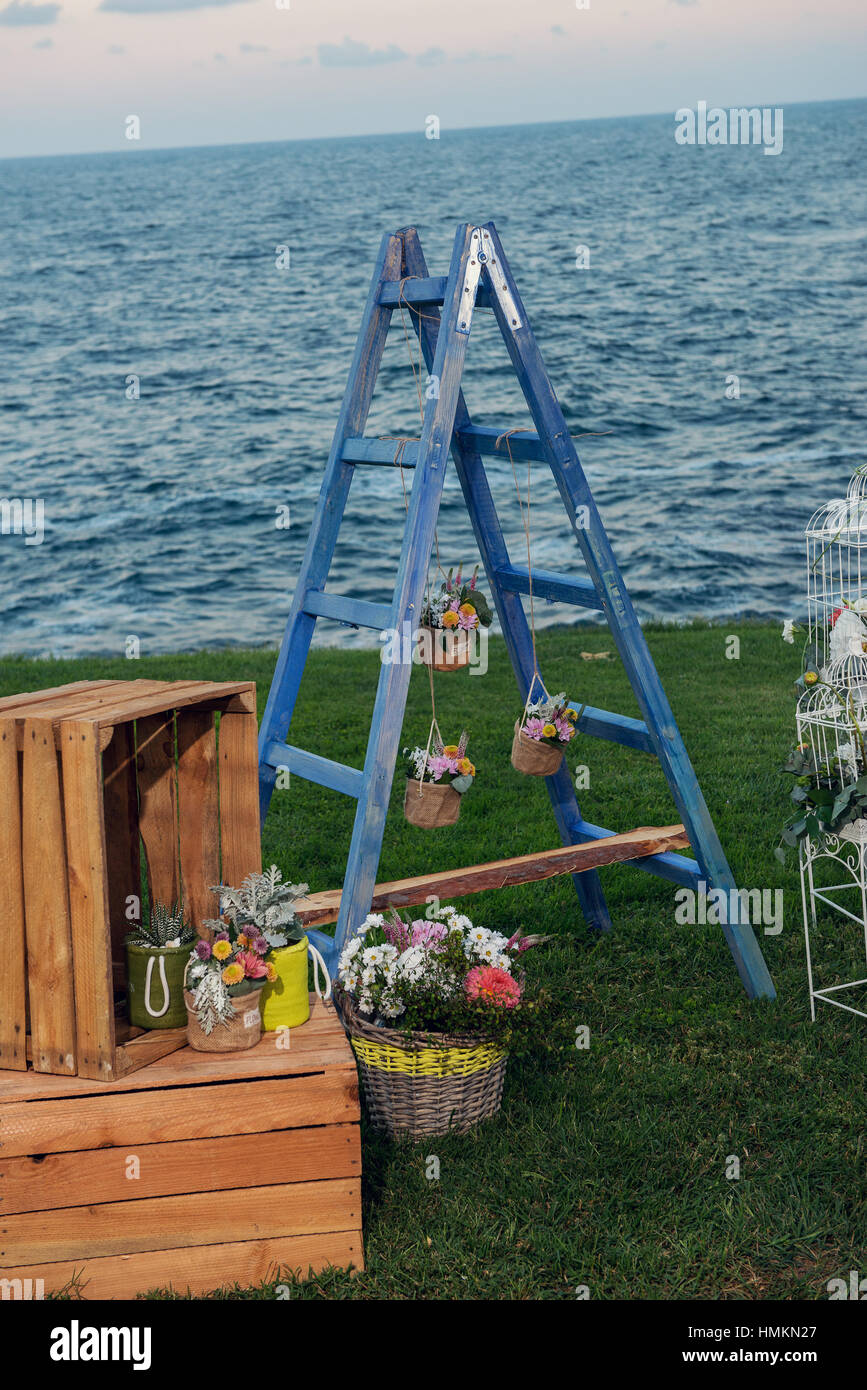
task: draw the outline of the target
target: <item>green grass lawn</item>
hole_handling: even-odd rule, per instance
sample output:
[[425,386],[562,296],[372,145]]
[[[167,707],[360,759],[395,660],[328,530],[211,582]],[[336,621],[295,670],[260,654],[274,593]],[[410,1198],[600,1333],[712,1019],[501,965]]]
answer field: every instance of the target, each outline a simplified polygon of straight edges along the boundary
[[[779,865],[772,855],[787,808],[787,779],[776,770],[792,741],[797,650],[780,642],[779,627],[732,624],[724,628],[648,629],[649,642],[739,885],[784,890],[785,929],[760,940],[780,997],[775,1003],[748,1003],[719,928],[675,925],[675,885],[617,866],[602,871],[615,930],[602,938],[584,928],[570,877],[464,900],[464,909],[485,925],[553,932],[557,940],[531,958],[530,974],[566,982],[575,1023],[590,1026],[591,1047],[559,1061],[531,1058],[510,1065],[502,1114],[473,1135],[394,1145],[364,1131],[364,1221],[367,1269],[357,1276],[340,1272],[299,1281],[293,1298],[563,1299],[585,1284],[593,1299],[824,1299],[827,1279],[862,1267],[867,1175],[863,1118],[867,1024],[829,1007],[810,1025],[796,867]],[[543,782],[516,774],[509,761],[517,694],[502,642],[492,640],[487,675],[448,674],[437,679],[438,719],[447,742],[466,726],[479,775],[454,828],[426,832],[405,823],[402,777],[396,779],[379,876],[388,879],[555,846],[558,841]],[[378,653],[317,651],[309,659],[291,741],[360,767],[378,670]],[[291,788],[276,793],[264,830],[263,859],[317,890],[340,885],[355,803],[293,777]],[[36,661],[3,659],[0,695],[90,677],[256,679],[262,711],[275,658],[272,651],[224,651],[139,660]],[[618,831],[678,819],[658,766],[650,756],[579,737],[568,761],[589,766],[590,784],[581,799],[585,818]],[[538,644],[548,687],[602,708],[638,714],[620,660],[583,662],[580,650],[614,651],[606,630],[544,632]],[[425,742],[430,715],[427,675],[416,669],[404,729],[405,742]],[[740,659],[726,659],[726,638],[740,636]],[[440,1159],[439,1181],[425,1178],[426,1157]],[[730,1154],[740,1158],[740,1180],[725,1177]],[[270,1297],[262,1288],[239,1296]]]

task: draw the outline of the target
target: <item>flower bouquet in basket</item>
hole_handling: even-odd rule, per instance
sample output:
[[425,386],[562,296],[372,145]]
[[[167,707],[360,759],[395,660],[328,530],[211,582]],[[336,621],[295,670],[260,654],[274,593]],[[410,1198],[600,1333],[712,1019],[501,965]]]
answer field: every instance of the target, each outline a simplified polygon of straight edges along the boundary
[[542,996],[529,994],[519,963],[523,952],[547,939],[516,932],[511,938],[477,925],[453,907],[445,905],[424,919],[407,922],[396,913],[369,915],[347,943],[339,959],[336,998],[358,1062],[368,1106],[374,1125],[390,1134],[429,1135],[466,1130],[499,1111],[508,1053],[538,1039]]
[[533,776],[549,776],[559,769],[565,749],[573,737],[579,713],[567,704],[564,692],[554,696],[544,694],[543,698],[527,703],[522,717],[515,725],[511,761],[516,770]]
[[189,1045],[201,1051],[232,1051],[251,1047],[258,1041],[263,1027],[259,991],[278,983],[286,956],[299,957],[303,974],[304,1019],[307,1015],[307,941],[292,904],[306,893],[307,885],[283,884],[280,870],[274,865],[266,874],[250,874],[239,889],[217,884],[212,891],[220,894],[223,918],[204,921],[210,937],[199,941],[190,955],[185,976]]
[[407,778],[404,805],[405,816],[411,823],[427,828],[453,824],[458,820],[462,796],[468,791],[474,780],[476,768],[467,756],[468,734],[464,730],[457,745],[444,745],[438,731],[434,734],[430,752],[419,747],[404,749]]
[[451,569],[439,593],[426,601],[421,614],[421,624],[418,634],[418,650],[422,662],[438,671],[454,671],[469,664],[472,651],[472,633],[482,627],[490,627],[492,614],[487,598],[477,587],[478,565],[468,583],[463,581],[460,568],[453,579]]

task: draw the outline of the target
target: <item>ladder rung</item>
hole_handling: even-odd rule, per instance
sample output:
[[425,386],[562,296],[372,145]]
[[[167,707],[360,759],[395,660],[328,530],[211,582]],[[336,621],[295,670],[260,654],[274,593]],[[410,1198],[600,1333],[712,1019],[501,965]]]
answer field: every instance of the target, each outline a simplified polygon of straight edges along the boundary
[[401,441],[397,439],[381,439],[358,436],[347,438],[344,442],[341,456],[344,462],[359,464],[390,465],[396,467],[398,463],[404,468],[415,468],[418,450],[418,441],[412,440],[406,443],[401,450]]
[[364,777],[361,771],[278,741],[272,741],[267,746],[265,753],[265,763],[274,769],[285,768],[306,780],[311,781],[343,794],[359,798]]
[[390,626],[391,608],[388,604],[371,602],[349,596],[328,593],[308,589],[302,610],[309,615],[331,619],[353,627],[365,627],[380,631]]
[[[408,305],[443,305],[447,284],[447,276],[435,276],[424,279],[404,281],[402,294],[399,281],[387,282],[383,287],[378,301],[381,306],[396,306],[401,303]],[[478,285],[475,302],[478,307],[490,307],[490,298],[486,286]]]
[[[655,754],[652,738],[645,722],[626,716],[585,705],[576,723],[576,729],[581,732],[626,746]],[[575,702],[569,706],[578,712],[582,707]]]
[[[510,450],[513,461],[545,461],[545,455],[538,434],[532,431],[521,431],[517,433],[509,433],[510,426],[500,427],[472,426],[455,431],[461,443],[484,456],[495,456],[508,459]],[[498,447],[497,440],[502,440]],[[508,435],[508,442],[504,436]]]
[[[593,584],[589,579],[562,575],[534,568],[532,578],[533,594],[553,601],[569,603],[577,606],[603,611],[603,605]],[[527,567],[511,565],[497,569],[496,574],[503,588],[510,592],[530,594],[530,582]]]
[[[652,856],[636,858],[627,862],[644,871],[688,887],[695,887],[697,881],[703,879],[703,872],[698,862],[678,853],[665,851]],[[614,832],[582,820],[570,825],[570,831],[580,843],[609,838]]]

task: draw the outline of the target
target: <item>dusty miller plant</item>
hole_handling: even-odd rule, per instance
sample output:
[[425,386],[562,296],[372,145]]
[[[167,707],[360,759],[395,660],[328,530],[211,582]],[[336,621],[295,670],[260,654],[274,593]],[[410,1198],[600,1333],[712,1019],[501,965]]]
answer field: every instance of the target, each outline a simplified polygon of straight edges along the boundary
[[[308,884],[283,883],[281,871],[273,864],[267,872],[249,874],[239,889],[219,884],[211,890],[220,894],[222,915],[240,932],[248,925],[255,925],[271,946],[277,948],[302,941],[305,930],[294,908],[295,902],[307,894]],[[219,930],[223,923],[208,923]]]

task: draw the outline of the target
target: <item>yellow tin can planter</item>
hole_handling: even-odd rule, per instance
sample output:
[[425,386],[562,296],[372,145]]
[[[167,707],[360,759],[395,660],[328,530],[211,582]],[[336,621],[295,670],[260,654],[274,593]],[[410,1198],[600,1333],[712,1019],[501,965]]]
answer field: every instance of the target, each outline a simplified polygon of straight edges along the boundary
[[262,1018],[264,1031],[272,1032],[281,1027],[298,1027],[309,1019],[308,968],[308,942],[305,936],[301,941],[275,950],[270,958],[277,972],[277,980],[264,986],[262,993]]

